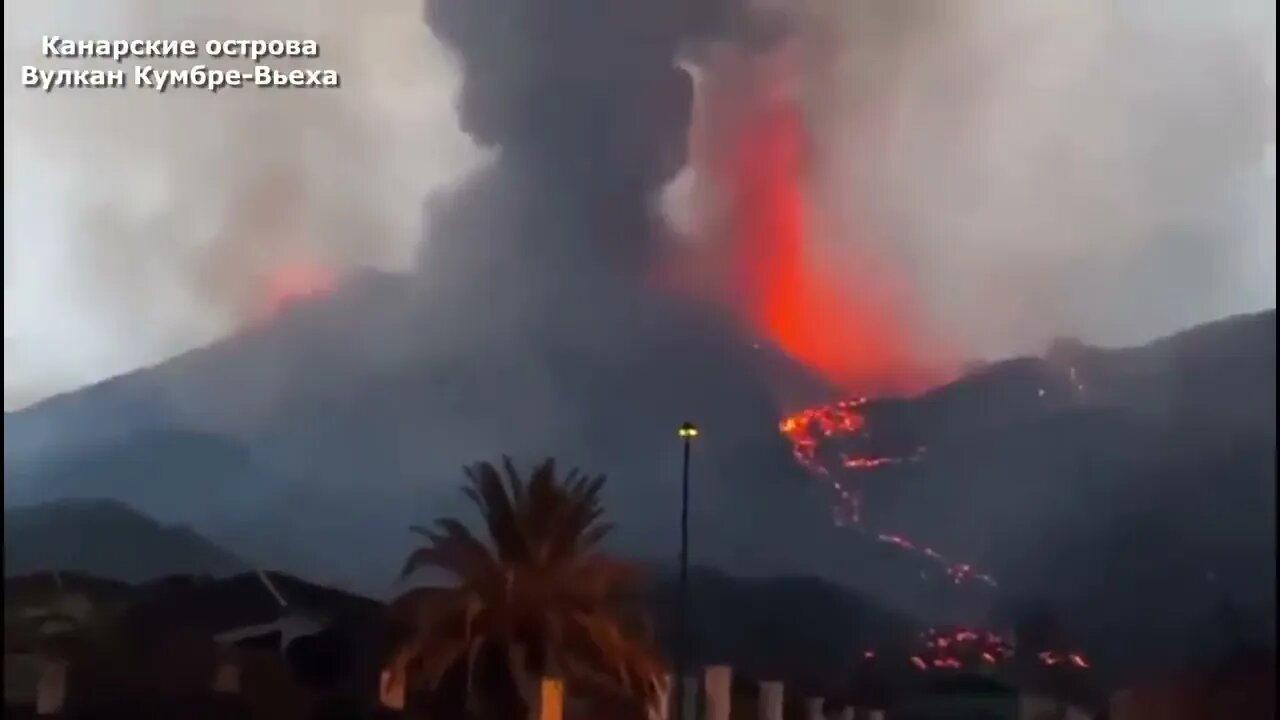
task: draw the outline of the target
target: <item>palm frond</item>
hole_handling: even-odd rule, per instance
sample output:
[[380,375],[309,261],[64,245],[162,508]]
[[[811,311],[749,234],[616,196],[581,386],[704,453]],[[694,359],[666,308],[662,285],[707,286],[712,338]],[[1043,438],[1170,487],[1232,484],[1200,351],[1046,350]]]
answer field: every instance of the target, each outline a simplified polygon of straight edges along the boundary
[[499,466],[481,462],[466,468],[467,482],[462,490],[481,513],[487,539],[476,535],[458,520],[447,517],[429,528],[411,527],[425,542],[406,559],[404,575],[426,566],[444,570],[457,580],[457,587],[433,592],[416,602],[410,614],[415,633],[402,647],[404,662],[427,687],[435,687],[452,668],[465,669],[470,684],[479,649],[489,647],[494,658],[508,655],[514,647],[524,648],[521,672],[562,674],[570,683],[582,683],[608,692],[651,700],[665,668],[645,622],[633,603],[641,582],[640,568],[599,551],[598,547],[613,527],[604,520],[601,496],[606,477],[572,470],[560,477],[553,459],[542,461],[524,477],[505,456]]
[[446,518],[437,521],[438,530],[425,530],[421,528],[429,544],[414,551],[407,560],[401,572],[403,578],[424,567],[436,567],[449,573],[461,580],[479,583],[499,572],[500,566],[490,549],[476,537],[460,522],[455,519]]
[[568,492],[558,522],[550,531],[550,554],[555,557],[571,557],[597,544],[609,531],[596,529],[604,512],[599,499],[599,494],[605,483],[604,475],[591,478],[582,478]]
[[503,466],[512,502],[515,507],[522,507],[525,503],[525,485],[518,471],[515,467],[513,462],[509,456],[503,456]]
[[499,557],[508,562],[518,562],[526,558],[528,554],[520,518],[501,475],[492,463],[477,463],[466,470],[471,486],[465,492],[479,508],[490,538]]

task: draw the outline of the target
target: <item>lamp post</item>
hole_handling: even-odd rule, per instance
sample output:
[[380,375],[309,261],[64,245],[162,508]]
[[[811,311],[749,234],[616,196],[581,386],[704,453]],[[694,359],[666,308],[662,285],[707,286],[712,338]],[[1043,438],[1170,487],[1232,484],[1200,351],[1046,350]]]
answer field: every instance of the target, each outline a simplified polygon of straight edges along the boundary
[[676,705],[675,720],[684,720],[685,700],[684,680],[686,653],[686,638],[685,621],[688,578],[688,529],[689,507],[689,474],[691,447],[692,441],[698,437],[699,433],[697,426],[690,422],[685,422],[680,427],[678,433],[683,442],[683,456],[681,494],[680,553],[676,612],[675,671],[674,698]]

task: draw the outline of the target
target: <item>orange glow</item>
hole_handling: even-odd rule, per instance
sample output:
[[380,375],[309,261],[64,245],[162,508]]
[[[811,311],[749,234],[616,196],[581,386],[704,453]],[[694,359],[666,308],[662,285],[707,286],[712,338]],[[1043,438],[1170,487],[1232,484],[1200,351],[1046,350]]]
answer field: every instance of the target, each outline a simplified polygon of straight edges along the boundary
[[902,309],[896,305],[889,274],[865,254],[855,259],[864,277],[845,277],[855,264],[844,258],[839,271],[827,268],[815,256],[804,185],[806,136],[800,112],[793,102],[779,96],[753,115],[737,137],[736,149],[728,155],[733,253],[730,282],[747,321],[789,355],[841,387],[867,392],[909,392],[921,389],[939,378],[923,370],[916,360]]
[[259,302],[254,313],[255,320],[263,321],[270,320],[294,305],[328,294],[336,287],[337,277],[331,269],[316,264],[290,264],[279,267],[268,276]]
[[858,398],[853,400],[837,402],[827,406],[805,409],[784,418],[779,424],[779,431],[791,442],[794,459],[811,472],[821,475],[830,475],[818,458],[819,442],[826,439],[859,433],[865,428],[866,421],[858,409],[867,402],[865,398]]

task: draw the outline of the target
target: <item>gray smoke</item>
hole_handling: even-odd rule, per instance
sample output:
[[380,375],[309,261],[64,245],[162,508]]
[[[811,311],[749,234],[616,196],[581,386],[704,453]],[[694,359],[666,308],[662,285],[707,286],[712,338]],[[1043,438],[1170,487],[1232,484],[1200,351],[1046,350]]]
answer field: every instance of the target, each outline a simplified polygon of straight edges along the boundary
[[1211,3],[1134,0],[1063,3],[993,2],[829,4],[813,18],[803,72],[817,145],[819,197],[835,244],[845,226],[865,231],[858,236],[892,257],[937,328],[969,356],[997,357],[1043,349],[1054,336],[1070,335],[1105,344],[1134,343],[1229,314],[1276,305],[1274,170],[1265,164],[1274,144],[1275,3],[1254,0]]
[[[502,185],[553,171],[519,207],[477,208],[538,226],[537,241],[509,244],[469,228],[471,242],[426,256],[442,278],[471,277],[457,263],[515,254],[507,265],[573,274],[559,259],[582,256],[643,266],[645,245],[661,233],[649,225],[645,197],[680,164],[688,84],[667,59],[713,31],[724,10],[711,3],[564,4],[563,24],[483,12],[493,2],[437,3],[433,35],[417,2],[219,2],[8,3],[6,7],[5,404],[9,408],[174,354],[235,330],[270,271],[286,261],[407,269],[421,240],[421,200],[480,166],[486,143],[506,154]],[[1205,319],[1275,304],[1274,161],[1268,174],[1265,147],[1274,143],[1274,6],[1257,0],[1211,3],[1097,0],[1064,6],[993,0],[958,5],[906,0],[899,2],[810,3],[795,16],[795,73],[818,150],[815,191],[829,249],[850,241],[871,245],[901,270],[930,322],[966,356],[997,356],[1039,348],[1056,335],[1109,343],[1137,341]],[[308,65],[342,71],[342,90],[155,94],[145,90],[43,93],[18,87],[19,65],[60,66],[37,55],[44,33],[74,38],[314,38],[324,55]],[[483,175],[474,182],[504,200],[513,195]],[[699,200],[685,215],[715,212],[715,203]],[[438,231],[452,221],[441,212],[428,227]]]
[[[454,104],[459,75],[455,65],[422,22],[421,0],[374,2],[160,2],[156,0],[70,1],[5,4],[5,409],[175,355],[232,332],[243,323],[272,271],[292,263],[408,269],[420,242],[423,197],[467,175],[485,156],[458,128]],[[75,39],[317,39],[322,54],[305,66],[340,71],[343,84],[338,90],[179,90],[159,94],[147,89],[100,90],[66,89],[47,94],[20,86],[20,66],[33,65],[44,69],[110,67],[115,63],[40,57],[42,34]],[[241,67],[244,63],[213,60],[210,67]]]

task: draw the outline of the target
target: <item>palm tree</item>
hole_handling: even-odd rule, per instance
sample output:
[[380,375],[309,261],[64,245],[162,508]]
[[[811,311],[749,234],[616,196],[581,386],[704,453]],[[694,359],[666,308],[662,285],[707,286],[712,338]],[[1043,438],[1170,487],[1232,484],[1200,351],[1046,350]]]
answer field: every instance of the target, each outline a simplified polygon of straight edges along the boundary
[[447,672],[462,669],[470,700],[479,658],[502,662],[526,708],[538,677],[558,677],[579,692],[612,698],[627,697],[654,702],[665,670],[643,616],[634,605],[640,578],[636,567],[600,552],[599,544],[612,528],[603,521],[599,495],[606,478],[585,476],[573,470],[560,480],[551,458],[536,466],[526,482],[506,457],[501,471],[489,462],[466,468],[468,482],[463,491],[480,510],[488,537],[487,544],[456,519],[440,519],[432,529],[413,527],[427,541],[406,560],[402,578],[424,567],[442,570],[456,578],[456,586],[416,595],[411,604],[412,637],[401,645],[393,665],[417,687],[438,688]]

